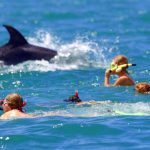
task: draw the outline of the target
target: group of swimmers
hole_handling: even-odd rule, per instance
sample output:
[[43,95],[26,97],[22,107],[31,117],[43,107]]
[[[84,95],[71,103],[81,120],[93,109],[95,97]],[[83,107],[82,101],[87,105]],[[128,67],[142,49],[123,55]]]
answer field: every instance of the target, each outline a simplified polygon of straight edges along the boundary
[[[129,64],[128,61],[127,57],[126,57],[122,55],[119,55],[115,57],[114,58],[112,61],[111,66],[110,68],[106,70],[105,75],[104,84],[106,87],[110,86],[110,76],[113,75],[118,75],[118,77],[113,86],[135,86],[135,90],[140,93],[145,94],[150,94],[150,84],[148,83],[139,83],[135,85],[135,84],[134,80],[130,77],[128,71],[127,73],[127,68],[130,66],[132,66],[132,64]],[[0,101],[0,104],[4,113],[0,116],[0,119],[7,119],[19,117],[24,118],[28,118],[32,117],[31,115],[24,112],[23,113],[23,108],[26,104],[23,100],[23,99],[20,95],[16,93],[13,93],[8,95],[4,98],[5,99]],[[72,96],[71,96],[66,100],[65,101],[69,102],[73,102],[77,104],[78,105],[89,105],[102,104],[106,103],[106,102],[106,101],[95,102],[95,101],[86,102],[82,102],[82,101],[79,97],[78,92],[76,92],[76,94]],[[107,100],[107,104],[108,102]]]

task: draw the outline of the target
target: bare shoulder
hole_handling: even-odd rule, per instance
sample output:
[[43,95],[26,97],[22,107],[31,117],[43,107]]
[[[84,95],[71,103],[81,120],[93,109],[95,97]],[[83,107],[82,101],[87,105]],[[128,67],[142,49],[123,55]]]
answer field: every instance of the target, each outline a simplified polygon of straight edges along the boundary
[[0,119],[7,119],[20,118],[28,118],[33,117],[31,115],[21,112],[18,110],[12,110],[8,112],[7,112],[2,115],[1,115]]
[[119,77],[114,84],[114,86],[127,86],[134,85],[134,81],[130,78],[126,76],[121,76],[123,77]]
[[81,106],[84,105],[91,105],[91,103],[89,102],[80,102],[75,105]]
[[28,117],[26,118],[31,117],[33,116],[31,115],[26,113],[20,112],[18,112],[17,116],[20,117]]

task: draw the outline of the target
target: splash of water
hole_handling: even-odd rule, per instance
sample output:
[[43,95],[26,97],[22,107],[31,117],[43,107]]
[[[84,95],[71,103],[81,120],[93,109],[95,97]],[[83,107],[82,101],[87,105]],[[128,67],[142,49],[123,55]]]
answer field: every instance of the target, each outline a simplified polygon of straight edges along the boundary
[[29,42],[35,45],[41,46],[57,50],[58,54],[57,56],[50,61],[43,60],[31,61],[27,61],[14,66],[15,65],[1,67],[0,71],[1,73],[12,72],[10,73],[21,72],[38,71],[43,72],[61,70],[65,70],[80,69],[88,67],[95,67],[104,68],[108,64],[104,54],[103,55],[103,50],[106,50],[102,48],[101,49],[99,45],[98,44],[92,41],[91,41],[85,37],[76,37],[72,42],[64,43],[60,42],[60,40],[56,37],[42,30],[39,30],[36,34],[36,36],[27,38]]

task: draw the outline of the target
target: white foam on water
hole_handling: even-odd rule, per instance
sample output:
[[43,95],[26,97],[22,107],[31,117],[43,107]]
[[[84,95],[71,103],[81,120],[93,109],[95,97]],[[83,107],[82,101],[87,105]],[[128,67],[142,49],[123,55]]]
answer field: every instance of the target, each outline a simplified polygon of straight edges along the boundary
[[63,107],[63,110],[54,110],[47,112],[42,112],[39,116],[38,114],[37,116],[35,111],[34,116],[38,117],[40,116],[44,117],[49,116],[56,116],[73,117],[91,117],[108,116],[150,116],[150,103],[139,102],[133,103],[121,103],[106,101],[105,103],[90,105],[92,106],[88,106],[82,105],[84,106],[71,105],[65,109]]
[[36,33],[35,37],[29,37],[27,38],[29,42],[31,44],[40,46],[52,49],[57,50],[58,54],[56,57],[49,61],[44,60],[28,61],[18,64],[19,65],[3,66],[1,64],[0,73],[10,73],[23,72],[36,71],[43,72],[61,70],[83,69],[87,67],[93,67],[104,68],[108,65],[108,61],[105,56],[104,52],[107,48],[101,47],[97,43],[89,40],[88,38],[84,37],[77,37],[72,41],[65,43],[61,42],[61,40],[54,36],[49,33],[42,30],[40,30]]

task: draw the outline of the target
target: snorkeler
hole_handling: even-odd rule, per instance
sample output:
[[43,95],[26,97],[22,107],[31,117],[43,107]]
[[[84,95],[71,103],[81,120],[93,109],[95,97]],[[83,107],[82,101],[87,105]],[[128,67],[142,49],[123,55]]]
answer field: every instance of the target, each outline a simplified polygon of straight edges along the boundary
[[148,83],[142,82],[144,83],[139,83],[135,85],[135,89],[138,93],[145,94],[150,94],[150,84]]
[[23,98],[18,94],[17,93],[13,93],[8,95],[7,95],[4,100],[1,100],[0,105],[1,105],[4,112],[5,113],[1,115],[0,118],[1,119],[5,119],[18,118],[22,118],[31,117],[30,115],[23,112],[22,107],[23,107],[27,104],[23,102]]
[[112,62],[111,64],[111,68],[106,70],[105,74],[104,85],[106,86],[110,86],[110,82],[109,80],[111,75],[116,75],[120,76],[118,78],[113,85],[114,86],[131,86],[135,84],[133,80],[129,75],[127,71],[127,68],[130,66],[135,66],[135,64],[128,64],[128,60],[127,57],[126,57],[122,55],[117,55],[119,56],[114,57]]
[[79,97],[78,91],[76,91],[75,95],[70,96],[69,98],[64,100],[65,102],[69,102],[74,103],[79,106],[80,105],[87,105],[87,106],[101,104],[111,103],[112,102],[108,100],[104,101],[93,101],[83,102]]

